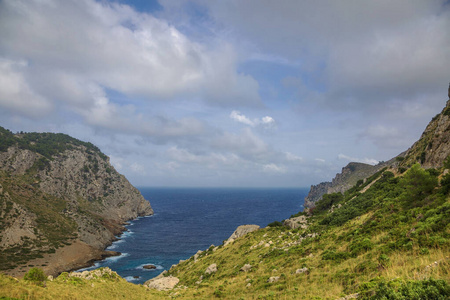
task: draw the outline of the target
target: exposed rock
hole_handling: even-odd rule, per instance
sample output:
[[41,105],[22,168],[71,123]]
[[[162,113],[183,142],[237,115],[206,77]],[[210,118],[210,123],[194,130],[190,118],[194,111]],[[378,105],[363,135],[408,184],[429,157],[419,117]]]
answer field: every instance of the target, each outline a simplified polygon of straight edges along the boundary
[[143,269],[147,269],[151,270],[152,269],[156,269],[156,266],[151,264],[147,265],[145,265],[144,264]]
[[401,166],[407,166],[418,162],[425,168],[438,168],[442,166],[444,162],[450,154],[450,100],[446,102],[446,106],[441,113],[435,116],[427,126],[420,138],[420,139],[409,148],[404,157],[405,159],[401,162]]
[[226,246],[231,243],[238,238],[243,236],[249,233],[259,229],[261,227],[258,225],[242,225],[238,227],[237,228],[229,238],[225,241],[224,246]]
[[210,265],[210,267],[209,265],[205,271],[205,274],[211,274],[217,272],[217,264],[214,263]]
[[161,273],[160,275],[156,277],[145,282],[144,285],[151,289],[155,289],[160,291],[164,291],[173,289],[179,282],[179,278],[171,276],[165,277]]
[[274,277],[270,277],[267,281],[269,283],[273,283],[279,281],[280,277],[281,276],[272,276]]
[[101,278],[107,276],[107,278],[121,278],[118,274],[107,267],[103,268],[101,268],[90,271],[76,272],[72,272],[67,275],[70,277],[75,277],[90,280]]
[[[4,252],[12,247],[27,248],[28,253],[46,254],[54,252],[58,248],[66,247],[77,240],[101,251],[113,241],[125,229],[123,225],[125,221],[141,216],[154,214],[150,204],[128,181],[123,175],[119,174],[109,162],[109,158],[93,145],[72,138],[66,135],[49,133],[15,134],[0,127],[0,143],[9,147],[0,149],[0,224],[0,251]],[[42,209],[37,209],[31,203],[38,203]],[[2,265],[0,269],[5,270],[12,267]],[[64,234],[56,233],[60,229]],[[45,221],[51,217],[52,222]],[[51,240],[56,236],[58,241]],[[26,259],[26,252],[22,258]],[[51,230],[45,229],[51,226]]]
[[252,266],[249,264],[245,264],[240,270],[240,271],[247,272],[251,270]]
[[359,297],[359,293],[354,293],[356,294],[351,294],[344,297],[339,298],[336,300],[342,300],[357,299]]
[[291,219],[284,220],[283,225],[291,229],[295,229],[301,227],[299,228],[305,229],[308,227],[307,224],[307,220],[306,216],[298,216],[300,217],[289,218]]
[[194,262],[196,262],[197,261],[199,257],[203,252],[202,250],[198,250],[196,254],[194,256]]
[[378,164],[374,166],[362,163],[352,162],[343,168],[342,169],[341,173],[336,174],[335,178],[330,182],[323,182],[317,185],[312,185],[310,191],[308,195],[305,199],[305,208],[312,208],[315,206],[315,202],[321,200],[323,195],[325,194],[338,192],[343,193],[352,187],[356,184],[358,180],[364,179],[374,174],[381,169],[388,165],[393,163],[394,159],[390,161]]
[[295,273],[298,274],[300,274],[308,272],[308,268],[304,267],[305,268],[297,269]]

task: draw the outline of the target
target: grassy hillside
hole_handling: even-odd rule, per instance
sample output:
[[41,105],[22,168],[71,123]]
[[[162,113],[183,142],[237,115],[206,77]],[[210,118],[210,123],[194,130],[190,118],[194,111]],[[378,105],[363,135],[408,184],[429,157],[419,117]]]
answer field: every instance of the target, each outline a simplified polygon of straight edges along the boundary
[[[281,226],[270,227],[250,233],[227,246],[211,247],[196,259],[192,258],[174,267],[166,274],[178,277],[180,282],[175,290],[164,292],[148,291],[143,287],[130,284],[120,279],[107,283],[94,283],[94,287],[86,281],[79,284],[80,289],[74,289],[73,284],[60,279],[54,282],[48,282],[47,287],[32,286],[23,280],[19,282],[3,277],[0,282],[0,295],[19,298],[26,295],[33,299],[40,299],[42,294],[52,300],[63,294],[78,299],[81,292],[97,299],[125,298],[134,299],[175,297],[182,299],[335,299],[349,295],[358,294],[358,299],[448,299],[450,295],[449,275],[450,237],[450,176],[444,168],[423,170],[417,163],[407,171],[396,176],[397,170],[382,170],[364,182],[358,184],[344,194],[328,194],[321,200],[308,218],[309,227],[305,229],[291,229]],[[212,264],[217,264],[217,271],[209,274],[204,272]],[[247,270],[241,270],[246,264]]]

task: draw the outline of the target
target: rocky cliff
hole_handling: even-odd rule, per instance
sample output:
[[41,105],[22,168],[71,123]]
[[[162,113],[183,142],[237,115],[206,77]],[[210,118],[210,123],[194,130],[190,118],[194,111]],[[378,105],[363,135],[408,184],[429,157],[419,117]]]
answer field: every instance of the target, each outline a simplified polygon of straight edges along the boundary
[[[356,184],[359,180],[363,180],[379,171],[384,167],[406,169],[416,163],[420,163],[423,168],[438,168],[447,163],[450,169],[450,160],[448,160],[450,153],[450,98],[441,113],[437,114],[429,123],[418,141],[413,144],[408,150],[400,154],[387,162],[383,162],[375,166],[352,162],[342,169],[331,182],[323,182],[317,185],[312,185],[309,193],[305,200],[304,208],[311,208],[315,206],[315,202],[319,201],[324,194],[340,192],[343,193]],[[449,99],[450,97],[450,86],[449,88]]]
[[[121,233],[125,221],[141,216],[154,214],[150,204],[128,181],[123,175],[119,174],[109,162],[109,158],[92,144],[83,142],[62,134],[40,133],[31,133],[13,134],[0,126],[0,250],[1,254],[0,269],[6,270],[16,268],[31,260],[58,253],[60,249],[74,244],[83,245],[83,249],[91,249],[96,255],[85,255],[91,259],[106,254],[101,251],[115,239],[115,235]],[[60,269],[64,270],[64,263]]]
[[349,189],[356,184],[358,180],[362,180],[374,174],[387,165],[385,163],[381,163],[375,166],[361,163],[351,162],[347,166],[343,167],[341,173],[336,174],[335,178],[333,178],[331,182],[323,182],[317,185],[312,185],[310,191],[308,195],[305,199],[305,208],[311,208],[315,206],[315,202],[320,200],[324,194],[333,193],[339,192],[342,193]]
[[442,166],[447,158],[450,154],[450,100],[448,100],[445,107],[442,112],[435,116],[428,125],[418,141],[412,145],[413,146],[406,151],[404,158],[401,163],[402,166],[406,167],[418,162],[425,168],[436,168]]

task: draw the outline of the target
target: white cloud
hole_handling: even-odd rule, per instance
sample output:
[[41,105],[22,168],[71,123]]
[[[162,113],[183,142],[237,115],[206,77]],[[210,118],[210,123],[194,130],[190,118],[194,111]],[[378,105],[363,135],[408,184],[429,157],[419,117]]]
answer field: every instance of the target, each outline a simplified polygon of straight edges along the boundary
[[249,119],[244,115],[242,114],[238,111],[232,111],[230,115],[230,118],[236,121],[253,127],[254,125],[255,127],[255,123]]
[[23,72],[28,68],[26,61],[14,61],[0,58],[0,107],[6,110],[32,117],[40,117],[49,113],[53,110],[53,106],[51,102],[38,94],[29,86]]
[[295,155],[289,152],[287,152],[285,153],[287,161],[294,162],[302,162],[303,160],[303,158]]
[[260,119],[256,118],[252,120],[251,120],[240,112],[235,110],[233,110],[230,114],[230,118],[240,123],[242,123],[250,126],[253,127],[260,125],[261,125],[266,128],[271,128],[275,126],[275,121],[272,117],[268,116],[263,117]]
[[351,162],[358,162],[373,165],[375,165],[379,163],[379,161],[375,159],[371,158],[362,158],[364,159],[352,157],[343,154],[339,154],[338,157],[339,160],[343,160]]
[[[76,108],[79,113],[100,126],[106,124],[109,129],[113,124],[106,122],[107,118],[116,117],[124,106],[114,104],[107,95],[107,89],[122,93],[127,97],[140,97],[145,100],[160,100],[177,98],[181,95],[186,98],[199,99],[211,105],[259,105],[258,84],[252,77],[236,72],[237,57],[231,44],[201,44],[191,40],[166,21],[147,14],[139,13],[124,5],[95,0],[69,1],[6,0],[0,3],[0,52],[4,57],[1,64],[0,106],[28,115],[48,113],[54,103],[69,109]],[[115,127],[119,127],[121,122],[116,122]]]

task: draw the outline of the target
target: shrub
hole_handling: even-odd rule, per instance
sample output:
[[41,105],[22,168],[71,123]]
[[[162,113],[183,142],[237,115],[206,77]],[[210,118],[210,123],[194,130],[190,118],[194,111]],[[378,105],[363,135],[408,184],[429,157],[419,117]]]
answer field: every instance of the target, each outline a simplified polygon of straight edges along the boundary
[[416,206],[419,202],[432,193],[434,189],[437,185],[437,178],[425,170],[421,168],[419,164],[415,164],[405,173],[404,177],[400,180],[400,184],[404,189],[403,193],[402,198],[407,201],[410,206]]
[[333,205],[338,203],[343,200],[343,195],[340,193],[333,193],[331,194],[324,194],[321,200],[319,200],[316,204],[316,210],[319,211],[324,211],[330,209],[332,206]]
[[368,291],[361,292],[358,299],[375,299],[410,300],[431,299],[440,300],[449,299],[450,293],[450,286],[445,280],[441,280],[427,279],[429,280],[417,281],[389,281],[391,282],[380,281],[376,286]]
[[24,280],[26,280],[34,283],[39,285],[43,285],[46,279],[46,277],[42,269],[36,267],[32,267],[24,276]]
[[284,225],[279,221],[275,221],[270,223],[266,226],[271,227],[281,227]]

